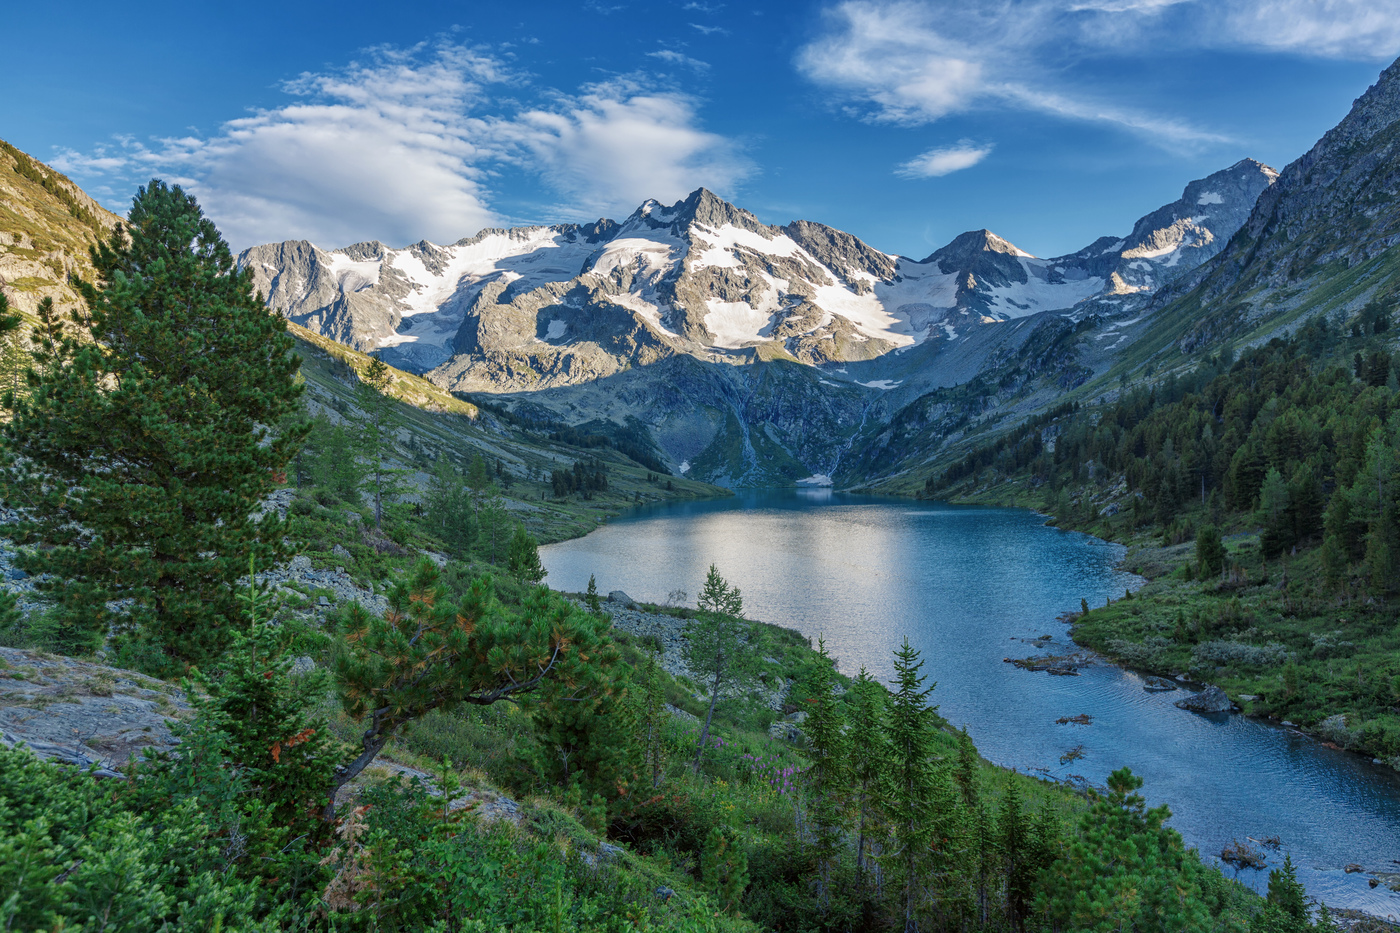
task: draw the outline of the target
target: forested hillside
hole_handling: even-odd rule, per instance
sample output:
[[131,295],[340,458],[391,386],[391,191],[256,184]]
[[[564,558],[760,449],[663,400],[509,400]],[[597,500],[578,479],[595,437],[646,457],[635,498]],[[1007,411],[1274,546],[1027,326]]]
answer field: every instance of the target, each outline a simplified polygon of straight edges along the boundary
[[1390,299],[1376,299],[1339,325],[1314,317],[1291,338],[1248,350],[1236,361],[1214,355],[1190,372],[1141,387],[1124,386],[1116,398],[1093,405],[1064,405],[977,449],[926,481],[925,495],[1016,501],[1048,511],[1062,525],[1129,542],[1141,548],[1137,562],[1161,578],[1128,601],[1088,612],[1075,623],[1075,638],[1149,672],[1171,674],[1183,671],[1227,685],[1249,711],[1298,722],[1343,745],[1400,761],[1400,646],[1394,624],[1400,593],[1400,393]]

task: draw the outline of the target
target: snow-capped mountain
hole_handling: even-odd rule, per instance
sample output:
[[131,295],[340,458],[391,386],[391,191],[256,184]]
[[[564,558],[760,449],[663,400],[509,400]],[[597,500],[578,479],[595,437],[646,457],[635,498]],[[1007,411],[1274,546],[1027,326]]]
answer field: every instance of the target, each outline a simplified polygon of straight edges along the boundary
[[314,331],[431,377],[450,388],[507,390],[575,384],[679,354],[715,361],[786,358],[814,365],[873,360],[929,341],[958,341],[980,326],[1107,301],[1102,311],[1128,310],[1173,278],[1214,255],[1248,216],[1257,195],[1277,177],[1271,168],[1246,160],[1187,187],[1182,199],[1140,219],[1127,238],[1104,237],[1079,252],[1054,259],[1038,259],[988,231],[967,232],[921,261],[880,252],[847,233],[808,220],[773,227],[702,188],[670,207],[649,200],[624,221],[487,230],[446,247],[423,242],[398,250],[373,241],[327,252],[300,240],[255,247],[239,256],[272,307]]

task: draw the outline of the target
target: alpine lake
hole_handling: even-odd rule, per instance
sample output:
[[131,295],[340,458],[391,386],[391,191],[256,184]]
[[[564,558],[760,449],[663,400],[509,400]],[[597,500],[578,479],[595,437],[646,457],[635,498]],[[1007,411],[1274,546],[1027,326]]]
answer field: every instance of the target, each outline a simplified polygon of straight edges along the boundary
[[[745,490],[731,498],[636,508],[584,537],[540,548],[551,587],[581,593],[593,573],[601,593],[621,589],[637,600],[663,604],[674,589],[696,595],[711,563],[742,592],[746,617],[785,626],[824,643],[844,673],[854,675],[862,666],[887,682],[892,674],[892,653],[906,637],[921,652],[940,712],[956,727],[966,727],[983,756],[995,763],[1052,779],[1102,785],[1111,771],[1126,765],[1143,778],[1149,805],[1169,804],[1172,826],[1211,863],[1231,842],[1278,837],[1278,849],[1262,848],[1274,868],[1289,852],[1310,895],[1330,905],[1400,919],[1400,895],[1344,868],[1354,862],[1375,873],[1400,870],[1400,774],[1280,725],[1230,714],[1200,715],[1173,707],[1187,692],[1148,692],[1144,677],[1100,660],[1067,677],[1019,669],[1003,659],[1074,653],[1062,614],[1123,596],[1143,581],[1119,569],[1122,546],[1044,525],[1044,517],[1026,510],[964,506],[834,493],[828,489]],[[1268,885],[1267,870],[1239,872],[1240,880],[1261,891]],[[1091,716],[1090,725],[1057,724],[1057,718]],[[1075,748],[1081,756],[1062,764],[1062,757]]]

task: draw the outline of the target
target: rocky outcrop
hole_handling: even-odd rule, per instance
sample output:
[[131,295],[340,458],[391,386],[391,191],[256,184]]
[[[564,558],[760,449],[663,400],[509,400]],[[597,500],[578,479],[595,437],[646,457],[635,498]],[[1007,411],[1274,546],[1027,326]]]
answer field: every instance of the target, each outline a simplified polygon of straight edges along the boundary
[[191,708],[177,688],[132,671],[31,651],[0,647],[0,739],[7,747],[22,743],[37,755],[84,768],[96,767],[100,776],[119,776],[118,769],[132,757],[143,757],[148,749],[165,749],[178,744],[169,725],[191,715]]
[[1173,704],[1178,708],[1193,712],[1210,714],[1234,712],[1235,706],[1223,689],[1217,686],[1211,685]]

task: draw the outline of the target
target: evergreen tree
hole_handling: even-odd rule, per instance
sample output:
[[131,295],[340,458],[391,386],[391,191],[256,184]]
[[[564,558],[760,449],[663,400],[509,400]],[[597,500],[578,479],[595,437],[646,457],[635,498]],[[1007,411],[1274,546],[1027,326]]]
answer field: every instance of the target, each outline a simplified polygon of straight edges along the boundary
[[357,386],[356,401],[363,414],[359,427],[358,439],[361,452],[365,459],[365,472],[361,487],[371,495],[376,530],[381,530],[386,500],[400,494],[401,477],[407,471],[390,466],[394,445],[393,401],[388,393],[392,383],[392,377],[388,366],[376,357],[370,363]]
[[1220,575],[1223,570],[1226,554],[1219,530],[1214,525],[1203,525],[1198,532],[1196,540],[1196,557],[1199,577],[1204,580]]
[[1039,866],[1034,856],[1033,824],[1025,809],[1018,783],[1008,779],[1002,798],[996,824],[998,854],[1001,858],[1005,897],[1004,909],[1007,920],[1013,930],[1021,930],[1036,892],[1035,882]]
[[539,554],[537,541],[528,532],[522,522],[518,523],[510,541],[507,556],[507,570],[518,583],[533,585],[539,585],[547,575],[547,571],[542,565]]
[[[1296,875],[1296,870],[1291,860],[1291,854],[1286,854],[1284,865],[1269,872],[1266,906],[1253,919],[1250,925],[1251,933],[1302,933],[1314,929],[1310,914],[1310,900]],[[1317,928],[1326,929],[1320,921]]]
[[858,893],[868,913],[874,897],[869,886],[872,849],[885,834],[885,808],[888,800],[890,775],[892,771],[892,752],[886,732],[887,690],[862,667],[850,691],[850,732],[857,740],[848,745],[850,785],[856,843],[855,853]]
[[963,797],[964,802],[969,812],[975,812],[979,805],[978,770],[978,753],[964,726],[958,735],[958,754],[954,775],[954,779]]
[[812,828],[813,851],[817,868],[815,882],[818,915],[824,915],[829,911],[833,881],[844,846],[846,821],[844,799],[847,782],[847,739],[844,720],[834,695],[835,671],[822,639],[818,639],[818,660],[812,667],[808,686],[812,708],[804,725],[808,741],[809,766],[802,776],[808,800],[808,821]]
[[482,525],[481,507],[491,485],[490,473],[484,459],[479,452],[474,452],[469,462],[466,473],[466,479],[467,485],[471,492],[473,504],[476,514],[478,525]]
[[367,472],[358,459],[358,445],[352,433],[344,425],[333,424],[323,412],[312,419],[306,453],[306,471],[312,483],[337,499],[358,508],[362,507],[360,490]]
[[24,374],[29,367],[23,351],[23,318],[17,313],[11,311],[7,296],[0,290],[0,398],[5,408],[12,408],[21,392]]
[[333,818],[335,793],[372,761],[401,726],[435,709],[449,710],[461,704],[486,705],[534,691],[554,677],[571,690],[590,683],[590,657],[601,649],[602,631],[599,621],[543,589],[532,590],[519,614],[506,611],[495,597],[493,580],[488,576],[474,580],[459,605],[454,605],[439,582],[439,570],[426,558],[389,592],[389,611],[378,617],[354,602],[336,619],[340,643],[332,666],[342,706],[351,719],[369,718],[361,740],[361,754],[337,771],[329,793],[326,817]]
[[95,646],[114,621],[109,602],[130,598],[126,623],[150,650],[138,649],[137,661],[163,672],[219,655],[239,617],[234,586],[254,553],[263,567],[291,556],[287,525],[273,513],[253,522],[248,516],[279,481],[306,432],[304,423],[273,434],[299,404],[298,361],[283,317],[269,312],[251,286],[251,273],[237,269],[229,248],[189,194],[154,180],[135,197],[127,224],[91,252],[98,282],[78,284],[87,313],[73,312],[65,329],[53,310],[41,314],[28,397],[18,400],[4,435],[3,474],[5,497],[22,508],[20,567],[37,576],[41,593],[54,603],[59,624]]
[[476,496],[478,503],[479,527],[477,551],[487,562],[497,566],[507,555],[507,544],[512,520],[498,488],[493,484],[489,484],[481,495]]
[[1036,906],[1056,928],[1090,931],[1204,931],[1216,928],[1200,883],[1205,871],[1195,853],[1186,850],[1178,833],[1163,826],[1171,811],[1163,806],[1147,810],[1144,799],[1135,792],[1143,782],[1124,767],[1108,777],[1109,795],[1099,800],[1081,817],[1079,831],[1060,856],[1039,878]]
[[561,786],[575,785],[615,796],[625,792],[630,755],[622,678],[616,668],[618,654],[615,646],[601,635],[604,630],[599,621],[541,588],[533,591],[526,601],[544,615],[552,603],[567,607],[570,613],[592,626],[581,629],[573,648],[581,661],[542,684],[528,704],[534,728],[536,773]]
[[585,594],[585,602],[590,612],[597,614],[601,613],[601,605],[598,593],[595,576],[591,573]]
[[1268,470],[1261,488],[1257,518],[1263,527],[1261,538],[1261,550],[1266,558],[1275,558],[1293,544],[1293,524],[1290,509],[1288,486],[1278,468],[1272,467]]
[[476,541],[478,529],[475,510],[463,478],[447,457],[439,457],[435,464],[425,498],[427,518],[432,529],[450,548],[453,556],[463,558],[469,556]]
[[924,687],[925,677],[919,673],[923,665],[919,652],[911,647],[906,636],[901,648],[895,652],[895,689],[889,704],[886,729],[892,751],[891,789],[889,811],[893,834],[898,846],[894,858],[901,870],[899,902],[904,933],[918,933],[923,907],[925,877],[939,828],[935,808],[937,793],[935,769],[930,760],[935,729],[935,710],[927,702],[937,684]]
[[210,675],[198,674],[196,680],[204,690],[189,692],[200,728],[216,730],[226,736],[225,755],[252,792],[268,805],[276,822],[299,831],[319,816],[319,802],[332,775],[341,750],[324,719],[306,699],[321,696],[329,685],[329,676],[321,669],[298,676],[293,674],[294,659],[288,650],[293,628],[275,623],[261,604],[267,597],[251,584],[245,600],[250,625],[246,633],[235,633],[229,650]]
[[664,728],[669,719],[660,668],[655,650],[650,650],[639,671],[634,673],[634,682],[629,694],[633,732],[633,742],[640,760],[640,775],[650,789],[657,789],[664,779],[669,750],[664,734]]
[[697,745],[694,767],[699,771],[715,708],[722,688],[728,684],[747,680],[752,664],[745,647],[742,621],[742,599],[739,589],[728,584],[712,563],[697,603],[701,614],[686,629],[682,649],[688,667],[707,682],[709,689],[708,707]]
[[706,887],[711,891],[724,909],[735,912],[749,883],[747,855],[733,830],[723,825],[715,825],[710,831],[702,849],[701,866],[702,878]]

